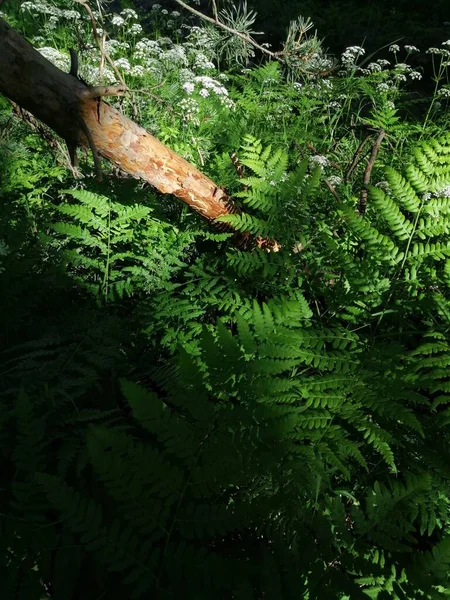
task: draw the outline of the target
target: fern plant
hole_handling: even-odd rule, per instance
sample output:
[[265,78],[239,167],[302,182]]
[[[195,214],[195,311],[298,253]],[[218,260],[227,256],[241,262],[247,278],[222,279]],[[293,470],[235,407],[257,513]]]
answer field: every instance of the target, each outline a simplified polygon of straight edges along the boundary
[[120,299],[138,290],[148,293],[163,287],[170,278],[184,263],[180,260],[190,241],[189,235],[184,235],[169,225],[165,226],[151,218],[151,209],[143,205],[125,205],[104,196],[80,189],[65,192],[79,202],[74,204],[66,202],[56,205],[56,209],[66,220],[50,224],[52,229],[59,235],[60,242],[64,248],[64,258],[72,273],[75,281],[87,289],[95,296],[105,302]]
[[[4,524],[6,556],[3,573],[6,589],[38,598],[44,588],[65,597],[106,592],[109,597],[174,597],[181,594],[194,598],[225,594],[259,598],[269,592],[278,597],[364,597],[439,598],[439,586],[448,586],[448,449],[439,457],[437,440],[446,440],[446,427],[434,419],[419,388],[417,359],[426,349],[396,359],[397,371],[385,353],[365,364],[358,336],[345,330],[317,330],[307,324],[311,316],[306,305],[279,300],[270,304],[256,304],[238,321],[235,335],[221,322],[210,332],[204,330],[198,357],[186,352],[150,371],[152,391],[125,380],[121,386],[128,405],[124,415],[103,413],[100,427],[95,412],[78,416],[78,444],[68,465],[65,452],[54,458],[52,448],[63,434],[66,445],[76,431],[64,429],[22,394],[13,410],[3,412],[2,435],[4,456],[10,456],[16,482],[4,498],[11,504]],[[64,578],[68,559],[71,565],[71,578]],[[14,438],[6,433],[17,422]]]

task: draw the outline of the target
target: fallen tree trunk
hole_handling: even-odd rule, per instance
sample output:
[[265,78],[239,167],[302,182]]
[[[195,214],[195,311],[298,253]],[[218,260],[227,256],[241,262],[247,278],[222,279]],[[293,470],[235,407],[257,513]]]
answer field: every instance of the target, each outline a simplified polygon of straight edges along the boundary
[[[51,128],[65,140],[74,157],[76,145],[89,146],[96,157],[97,152],[124,171],[149,183],[163,193],[173,194],[207,219],[212,221],[218,217],[234,212],[232,203],[224,190],[203,174],[194,166],[164,145],[144,129],[102,100],[102,96],[114,94],[114,88],[89,88],[72,73],[63,72],[46,59],[4,21],[0,17],[0,93],[33,115]],[[116,88],[116,92],[124,92],[123,88]]]

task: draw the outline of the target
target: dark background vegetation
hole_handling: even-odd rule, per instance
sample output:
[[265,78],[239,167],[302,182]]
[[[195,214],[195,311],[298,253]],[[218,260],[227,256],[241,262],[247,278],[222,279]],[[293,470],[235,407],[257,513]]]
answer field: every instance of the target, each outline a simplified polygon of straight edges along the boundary
[[[264,41],[268,40],[275,46],[285,38],[285,33],[290,21],[300,15],[311,18],[330,53],[340,54],[344,48],[350,45],[364,45],[368,53],[376,51],[400,38],[402,44],[413,44],[422,50],[441,43],[450,37],[450,2],[446,0],[436,0],[432,2],[421,0],[286,0],[279,1],[269,0],[253,0],[247,4],[258,13],[258,29],[266,34]],[[132,0],[135,6],[143,11],[157,3],[172,10],[180,7],[170,0]],[[211,5],[210,0],[201,0],[201,8],[209,12]]]

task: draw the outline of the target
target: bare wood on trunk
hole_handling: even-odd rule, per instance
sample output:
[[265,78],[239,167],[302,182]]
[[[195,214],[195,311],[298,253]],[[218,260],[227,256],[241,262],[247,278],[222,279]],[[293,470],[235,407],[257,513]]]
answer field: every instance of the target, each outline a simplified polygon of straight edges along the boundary
[[[218,217],[236,212],[227,193],[191,164],[167,147],[145,130],[98,97],[93,98],[91,89],[70,73],[64,73],[46,59],[4,21],[0,18],[0,93],[4,95],[47,125],[65,140],[69,147],[79,145],[95,147],[98,153],[131,175],[146,181],[163,193],[173,194],[207,219],[212,221]],[[106,89],[97,88],[94,96]],[[89,143],[87,130],[92,138]]]

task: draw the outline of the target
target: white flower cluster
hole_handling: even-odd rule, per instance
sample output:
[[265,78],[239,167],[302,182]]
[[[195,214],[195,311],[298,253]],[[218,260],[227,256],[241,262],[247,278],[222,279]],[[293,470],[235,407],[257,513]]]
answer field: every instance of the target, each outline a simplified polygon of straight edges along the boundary
[[200,123],[198,115],[200,111],[198,103],[192,98],[187,98],[181,100],[178,105],[182,113],[182,117],[184,121],[191,122],[194,126],[199,126]]
[[442,48],[430,47],[425,53],[439,55],[443,57],[448,58],[450,57],[450,51],[446,48]]
[[127,73],[131,71],[131,66],[129,62],[126,58],[123,57],[119,59],[114,61],[114,65],[118,68],[123,70],[123,71]]
[[203,71],[208,70],[215,69],[215,64],[210,61],[206,55],[201,52],[198,52],[194,54],[194,69],[198,71]]
[[125,23],[125,19],[119,15],[113,15],[112,19],[111,20],[111,24],[117,27],[120,27],[124,25]]
[[182,87],[187,94],[189,95],[193,93],[195,89],[195,84],[189,81],[186,81],[182,86]]
[[397,63],[394,68],[394,73],[393,78],[397,81],[406,81],[407,74],[411,79],[415,80],[419,80],[422,78],[422,74],[418,71],[414,70],[411,66],[405,63]]
[[425,192],[422,196],[422,200],[426,201],[432,198],[450,198],[450,186],[445,186],[445,187],[435,192]]
[[118,40],[113,39],[105,41],[105,49],[111,57],[112,57],[118,54],[123,54],[123,51],[129,50],[130,46],[127,42],[122,42]]
[[446,186],[434,194],[437,198],[438,197],[450,198],[450,186]]
[[129,30],[128,30],[130,34],[134,35],[138,35],[142,33],[143,31],[142,27],[140,24],[136,23],[132,25]]
[[183,74],[186,80],[182,86],[183,89],[189,96],[195,91],[196,87],[200,87],[199,94],[203,97],[208,97],[212,93],[220,100],[221,104],[230,108],[234,108],[234,102],[229,97],[228,90],[215,79],[208,76],[195,76],[191,78],[188,77],[185,70]]
[[121,10],[120,14],[125,20],[129,20],[133,19],[136,20],[138,19],[138,14],[132,9],[128,8]]
[[338,176],[334,175],[332,175],[327,178],[328,183],[333,186],[337,186],[341,184],[342,184],[342,178]]
[[446,87],[443,87],[438,90],[437,95],[438,96],[441,98],[450,98],[450,88]]
[[383,69],[381,65],[377,62],[373,62],[368,65],[367,70],[369,73],[372,72],[381,72]]
[[187,67],[189,66],[189,62],[184,47],[180,45],[175,45],[174,47],[169,49],[162,53],[160,57],[161,61],[167,63],[171,66],[178,67],[180,66]]
[[391,90],[391,86],[386,82],[382,82],[377,85],[377,90],[382,93],[388,92]]
[[110,84],[117,83],[117,77],[113,71],[113,70],[106,66],[102,68],[101,73],[99,67],[92,64],[88,64],[82,63],[80,71],[80,75],[85,81],[91,85]]
[[196,50],[200,50],[203,54],[207,55],[210,59],[214,56],[215,42],[211,35],[207,29],[196,26],[191,27],[187,25],[182,25],[182,29],[187,29],[189,32],[186,37],[186,46]]
[[420,52],[420,51],[416,46],[412,45],[405,45],[404,47],[405,51],[409,53],[414,52]]
[[332,69],[334,65],[333,61],[325,56],[321,54],[316,52],[307,60],[306,65],[309,71],[313,73],[320,73]]
[[346,48],[341,56],[341,60],[344,66],[350,67],[355,65],[357,59],[365,54],[364,48],[357,46],[351,46]]
[[54,48],[50,47],[42,47],[37,50],[48,60],[60,69],[66,71],[70,70],[70,59],[69,55],[64,54]]
[[52,17],[57,20],[60,18],[70,20],[78,20],[81,18],[80,13],[75,10],[70,10],[60,9],[55,6],[44,1],[35,2],[27,1],[22,3],[20,8],[21,12],[27,12],[36,17],[40,15],[44,15],[47,17]]
[[329,159],[322,155],[314,155],[316,156],[311,156],[309,160],[311,166],[315,166],[318,165],[324,168],[328,167],[330,164]]
[[136,77],[142,77],[144,76],[146,72],[143,66],[141,65],[135,65],[131,67],[129,72],[131,76]]
[[143,38],[137,42],[135,48],[134,59],[145,62],[150,58],[160,57],[163,53],[162,49],[159,45],[157,41],[151,40],[147,38]]

